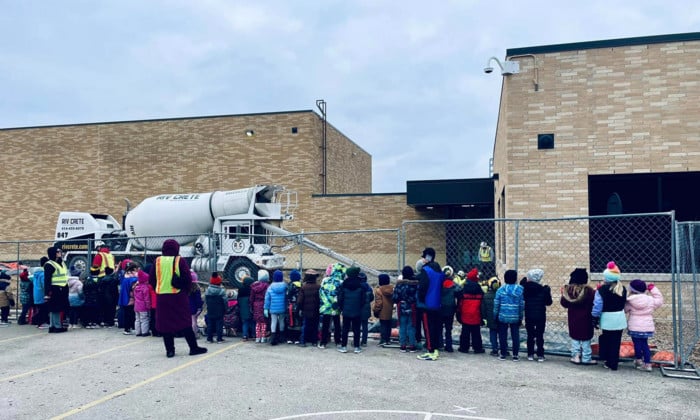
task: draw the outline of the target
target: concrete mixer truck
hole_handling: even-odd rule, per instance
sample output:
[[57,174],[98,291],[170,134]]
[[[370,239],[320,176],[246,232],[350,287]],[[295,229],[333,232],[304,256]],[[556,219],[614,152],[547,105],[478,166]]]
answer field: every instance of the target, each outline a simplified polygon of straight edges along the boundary
[[78,212],[60,212],[56,228],[55,245],[61,247],[68,265],[73,265],[82,270],[87,270],[97,247],[103,244],[108,245],[117,262],[127,258],[143,263],[152,262],[159,255],[164,239],[175,238],[181,245],[180,254],[187,259],[194,270],[199,272],[220,271],[226,280],[234,277],[240,280],[245,274],[256,278],[258,269],[274,270],[284,267],[285,258],[272,252],[271,236],[275,228],[279,229],[282,222],[293,217],[292,211],[297,207],[296,193],[275,185],[260,185],[254,187],[235,190],[188,194],[165,194],[147,198],[131,210],[126,210],[123,229],[115,218],[109,215]]

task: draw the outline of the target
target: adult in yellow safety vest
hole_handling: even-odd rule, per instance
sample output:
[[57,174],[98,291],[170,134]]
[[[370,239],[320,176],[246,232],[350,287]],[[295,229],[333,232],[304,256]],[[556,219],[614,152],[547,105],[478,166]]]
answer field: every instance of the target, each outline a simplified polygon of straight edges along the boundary
[[115,258],[111,253],[109,247],[102,243],[98,246],[98,252],[93,259],[92,264],[92,270],[99,270],[98,278],[104,277],[106,275],[105,271],[109,266],[114,272],[115,268]]
[[149,280],[156,294],[156,330],[162,334],[167,357],[174,357],[175,353],[174,337],[180,334],[185,338],[190,349],[189,355],[207,353],[207,348],[199,347],[191,325],[191,317],[188,296],[192,281],[190,268],[185,259],[179,256],[179,244],[173,239],[168,239],[163,243],[161,256],[157,258],[150,271]]
[[62,249],[54,247],[48,247],[47,252],[49,260],[44,266],[44,277],[47,306],[49,313],[49,333],[60,333],[68,330],[62,326],[60,315],[61,312],[67,313],[68,305],[68,287],[67,283],[68,277],[68,269],[62,259]]
[[480,264],[480,270],[482,274],[482,278],[489,278],[495,275],[495,271],[494,256],[493,249],[485,242],[481,242],[480,247],[478,251],[478,257]]

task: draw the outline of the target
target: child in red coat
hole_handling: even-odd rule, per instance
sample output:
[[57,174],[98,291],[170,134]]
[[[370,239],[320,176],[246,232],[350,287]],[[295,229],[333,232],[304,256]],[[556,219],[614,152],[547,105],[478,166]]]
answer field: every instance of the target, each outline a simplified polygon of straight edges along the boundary
[[470,345],[474,349],[474,353],[484,353],[480,329],[483,319],[485,319],[482,308],[484,293],[479,283],[478,273],[477,269],[472,269],[467,275],[467,280],[458,300],[457,313],[458,320],[462,325],[462,331],[460,335],[460,344],[458,351],[462,353],[468,353]]

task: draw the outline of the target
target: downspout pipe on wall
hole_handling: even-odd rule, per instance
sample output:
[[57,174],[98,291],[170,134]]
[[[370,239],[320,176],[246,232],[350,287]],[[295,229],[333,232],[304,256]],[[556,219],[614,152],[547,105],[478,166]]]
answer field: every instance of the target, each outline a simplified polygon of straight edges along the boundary
[[322,171],[321,175],[323,179],[322,182],[322,194],[325,195],[327,194],[327,125],[326,104],[325,100],[321,99],[316,100],[316,105],[320,112],[321,112],[322,118]]

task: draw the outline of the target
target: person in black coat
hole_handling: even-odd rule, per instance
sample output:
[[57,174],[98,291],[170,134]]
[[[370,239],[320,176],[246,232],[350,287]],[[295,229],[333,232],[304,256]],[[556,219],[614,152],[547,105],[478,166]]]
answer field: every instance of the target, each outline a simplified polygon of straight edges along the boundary
[[116,308],[119,296],[119,290],[118,288],[120,283],[117,274],[109,266],[105,269],[106,275],[98,279],[99,301],[99,307],[100,319],[104,327],[110,328],[114,326],[115,322]]
[[358,267],[349,267],[346,272],[347,277],[341,286],[338,292],[338,301],[339,307],[343,316],[343,323],[341,347],[337,350],[343,353],[347,352],[347,344],[350,327],[353,331],[353,344],[355,348],[354,353],[361,353],[360,340],[361,327],[360,323],[362,311],[365,299],[365,293],[359,278],[360,270]]
[[527,281],[523,284],[524,290],[524,303],[525,321],[527,333],[527,344],[528,360],[534,360],[535,353],[539,362],[544,362],[544,333],[546,322],[546,306],[552,305],[552,300],[550,287],[541,284],[544,272],[540,269],[533,269],[527,272]]
[[302,334],[300,338],[300,346],[305,347],[307,342],[315,346],[318,341],[318,337],[320,298],[319,292],[320,286],[317,281],[319,275],[314,269],[307,269],[304,274],[304,282],[299,293],[297,304],[299,308],[303,319],[302,330]]
[[44,276],[47,305],[48,310],[50,314],[50,324],[49,333],[59,333],[68,331],[62,325],[60,315],[61,311],[66,314],[69,306],[68,301],[68,288],[67,283],[68,269],[62,259],[62,252],[61,248],[49,247],[47,253],[49,260],[44,266]]

